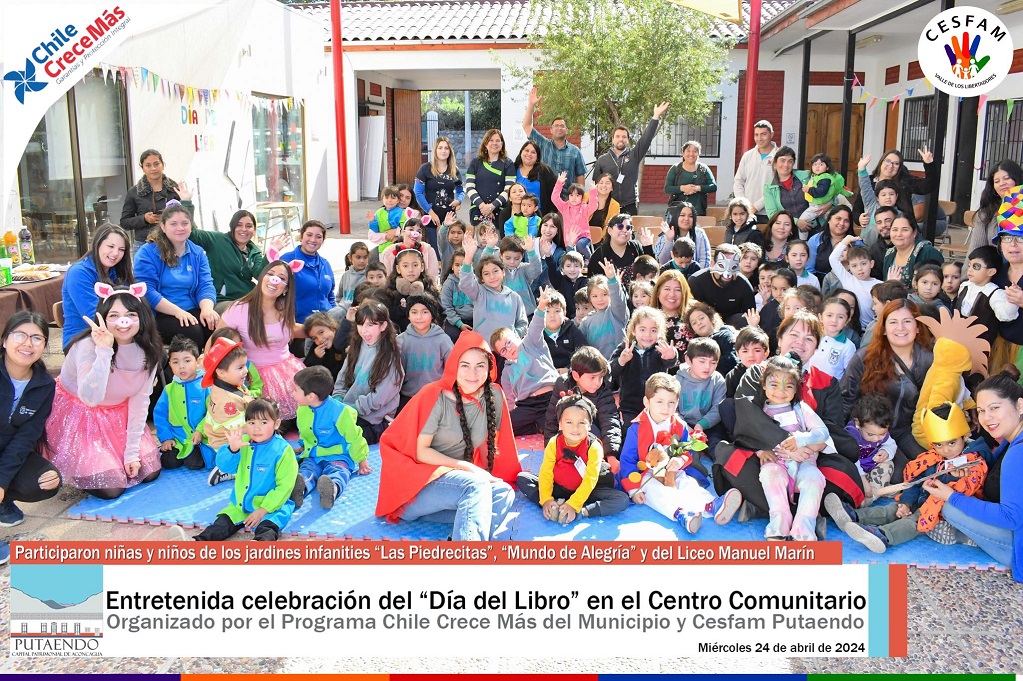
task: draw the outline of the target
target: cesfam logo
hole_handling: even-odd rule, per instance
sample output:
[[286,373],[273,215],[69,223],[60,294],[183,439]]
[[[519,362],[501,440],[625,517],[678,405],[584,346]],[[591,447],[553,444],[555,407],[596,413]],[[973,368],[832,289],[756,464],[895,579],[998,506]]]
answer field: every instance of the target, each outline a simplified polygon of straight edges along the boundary
[[918,58],[922,72],[937,89],[957,97],[972,97],[988,93],[996,87],[1008,73],[1013,59],[1013,44],[1007,28],[999,18],[987,11],[976,7],[962,6],[941,12],[928,23],[921,35],[918,46]]

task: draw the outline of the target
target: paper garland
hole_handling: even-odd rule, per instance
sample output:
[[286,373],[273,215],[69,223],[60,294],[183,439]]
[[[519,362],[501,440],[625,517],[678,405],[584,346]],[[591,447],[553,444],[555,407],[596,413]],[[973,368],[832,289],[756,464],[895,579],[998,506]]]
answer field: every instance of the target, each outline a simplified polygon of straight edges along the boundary
[[131,85],[136,89],[156,94],[185,103],[209,107],[217,103],[220,98],[233,98],[239,103],[266,111],[275,111],[279,116],[297,104],[305,106],[305,98],[275,98],[253,97],[247,92],[222,88],[202,88],[181,84],[162,77],[148,68],[119,66],[100,62],[99,66],[105,84],[109,75],[115,82],[119,79],[127,86]]
[[[859,82],[858,77],[854,73],[854,78],[850,88],[858,88],[857,104],[869,100],[867,111],[879,102],[883,105],[887,105],[889,101],[897,105],[900,99],[912,97],[914,91],[919,86],[916,85],[896,94],[892,97],[887,97],[875,95],[866,90],[864,86]],[[1006,99],[1006,122],[1010,119],[1014,106],[1014,99]],[[978,100],[978,116],[989,99],[987,95],[979,95]],[[932,85],[926,76],[923,80],[928,91],[932,91]],[[962,102],[963,98],[959,96],[959,101]]]

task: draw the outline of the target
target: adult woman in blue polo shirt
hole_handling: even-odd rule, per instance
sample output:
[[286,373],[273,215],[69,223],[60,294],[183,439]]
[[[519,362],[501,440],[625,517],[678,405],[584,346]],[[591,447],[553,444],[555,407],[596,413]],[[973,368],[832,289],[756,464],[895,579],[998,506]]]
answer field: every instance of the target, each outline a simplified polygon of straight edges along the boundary
[[216,293],[207,256],[201,248],[189,240],[192,228],[192,216],[185,207],[175,204],[167,207],[161,215],[159,228],[151,233],[148,240],[135,257],[134,267],[137,281],[147,283],[146,298],[155,312],[157,328],[164,343],[168,344],[175,335],[186,335],[201,348],[218,323],[220,317],[215,311]]
[[95,283],[100,282],[112,285],[127,285],[135,282],[132,260],[127,255],[131,240],[126,230],[116,224],[104,223],[94,234],[90,251],[68,269],[62,287],[62,298],[64,322],[63,329],[63,340],[65,353],[71,340],[88,327],[83,317],[94,318],[99,299],[95,289]]
[[300,235],[299,247],[279,257],[286,262],[301,260],[306,264],[295,276],[295,288],[296,324],[302,324],[309,315],[318,311],[327,311],[335,307],[335,280],[331,264],[318,253],[326,237],[326,228],[323,223],[317,220],[310,220],[303,224]]

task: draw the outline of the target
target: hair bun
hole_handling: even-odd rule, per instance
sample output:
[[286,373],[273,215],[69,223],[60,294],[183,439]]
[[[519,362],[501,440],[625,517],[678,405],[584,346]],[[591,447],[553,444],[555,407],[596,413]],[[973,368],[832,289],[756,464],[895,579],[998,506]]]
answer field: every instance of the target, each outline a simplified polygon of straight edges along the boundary
[[1019,380],[1021,376],[1020,370],[1012,363],[1007,363],[1001,367],[998,375],[1005,376],[1015,381]]

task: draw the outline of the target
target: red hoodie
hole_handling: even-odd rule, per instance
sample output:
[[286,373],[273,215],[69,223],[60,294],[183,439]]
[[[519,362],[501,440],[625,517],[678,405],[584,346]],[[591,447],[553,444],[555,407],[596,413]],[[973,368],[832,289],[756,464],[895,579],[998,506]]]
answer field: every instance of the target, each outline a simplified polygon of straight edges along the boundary
[[[428,483],[452,469],[448,467],[418,462],[416,458],[417,440],[424,424],[439,399],[446,399],[441,394],[443,390],[451,390],[455,383],[460,358],[468,349],[481,349],[492,356],[489,346],[479,334],[472,330],[461,333],[448,358],[441,379],[428,384],[417,393],[384,432],[379,444],[382,461],[378,502],[375,513],[393,522],[399,521],[404,509]],[[505,397],[502,401],[502,412],[497,437],[497,447],[492,474],[512,485],[521,470]],[[473,463],[483,469],[487,469],[487,445],[485,441],[474,453]],[[495,364],[491,358],[491,383],[494,390],[502,391],[496,380]]]

